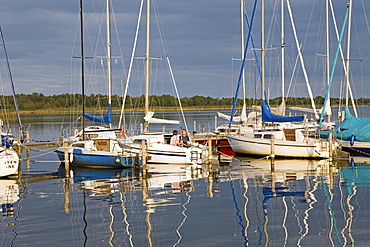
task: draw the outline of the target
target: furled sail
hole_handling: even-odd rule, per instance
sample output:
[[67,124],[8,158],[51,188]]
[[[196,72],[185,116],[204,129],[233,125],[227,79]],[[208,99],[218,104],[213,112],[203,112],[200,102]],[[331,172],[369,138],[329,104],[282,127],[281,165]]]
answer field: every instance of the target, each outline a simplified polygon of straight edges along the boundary
[[272,113],[271,112],[269,108],[268,109],[264,101],[262,103],[262,122],[300,122],[304,120],[304,117],[302,116],[294,116],[288,117],[276,115]]
[[98,122],[104,124],[108,124],[112,123],[112,108],[111,104],[108,104],[108,109],[107,113],[103,116],[97,116],[85,113],[84,116],[85,117],[90,120],[96,122]]
[[[233,118],[233,122],[246,122],[247,120],[246,110],[246,106],[244,103],[243,106],[242,111],[240,116],[234,116]],[[230,120],[231,116],[224,114],[220,112],[217,112],[218,117],[220,117],[227,120]]]
[[180,121],[174,120],[170,120],[154,118],[152,117],[154,114],[154,112],[148,112],[148,113],[144,118],[144,120],[148,122],[149,123],[166,124],[180,124]]

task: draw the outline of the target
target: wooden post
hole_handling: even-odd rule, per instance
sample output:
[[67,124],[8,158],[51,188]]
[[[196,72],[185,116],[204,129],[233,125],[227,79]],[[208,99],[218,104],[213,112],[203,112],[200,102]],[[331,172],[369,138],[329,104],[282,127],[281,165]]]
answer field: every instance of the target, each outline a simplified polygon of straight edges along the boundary
[[29,143],[30,141],[30,135],[28,129],[26,132],[25,130],[26,136],[26,143]]
[[193,126],[194,124],[193,129],[194,133],[196,133],[196,121],[194,119]]
[[333,157],[333,152],[332,148],[333,142],[332,138],[333,140],[333,136],[332,132],[329,132],[329,161],[332,161]]
[[211,163],[212,161],[212,142],[211,137],[208,137],[208,162]]
[[146,158],[147,160],[146,147],[145,140],[142,140],[141,143],[141,147],[142,161],[142,165],[143,171],[142,169],[143,175],[143,176],[146,175]]
[[271,150],[270,154],[271,160],[271,166],[275,165],[274,164],[275,152],[274,139],[274,135],[271,135]]
[[[65,142],[63,137],[64,156],[64,160],[65,170],[66,178],[69,178],[69,162],[68,147],[68,142]],[[73,155],[72,153],[71,155]]]

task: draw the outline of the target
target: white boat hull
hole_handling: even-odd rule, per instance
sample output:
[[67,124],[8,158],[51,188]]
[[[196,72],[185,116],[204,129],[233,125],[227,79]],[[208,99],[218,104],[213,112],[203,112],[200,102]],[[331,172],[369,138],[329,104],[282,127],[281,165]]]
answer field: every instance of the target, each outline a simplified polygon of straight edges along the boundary
[[[147,163],[160,164],[200,164],[206,161],[207,157],[207,152],[205,149],[198,147],[185,147],[173,146],[168,144],[158,143],[154,143],[145,149],[147,156]],[[121,143],[125,151],[129,151],[135,153],[141,153],[142,151],[141,144],[135,143]]]
[[229,136],[228,139],[230,144],[232,148],[235,153],[247,155],[266,156],[274,155],[276,157],[308,158],[329,158],[329,152],[326,147],[324,150],[320,144],[320,143],[303,142],[299,142],[282,140],[274,140],[272,145],[272,139],[264,139],[241,136]]
[[0,152],[0,177],[4,177],[18,173],[19,159],[18,155],[17,154],[14,150],[10,149],[3,150],[5,151]]

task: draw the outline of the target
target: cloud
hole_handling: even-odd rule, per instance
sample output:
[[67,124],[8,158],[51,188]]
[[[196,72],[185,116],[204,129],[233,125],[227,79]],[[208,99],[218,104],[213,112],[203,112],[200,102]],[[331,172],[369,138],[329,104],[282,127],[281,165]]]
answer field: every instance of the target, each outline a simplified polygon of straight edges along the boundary
[[[231,59],[241,57],[239,32],[239,1],[225,0],[214,1],[206,0],[163,0],[154,2],[151,34],[152,40],[151,57],[162,57],[162,65],[153,62],[153,66],[165,68],[165,55],[169,56],[181,97],[199,95],[218,97],[233,97],[240,68],[240,62]],[[69,90],[79,90],[79,59],[74,57],[80,56],[79,37],[79,1],[44,1],[9,0],[3,1],[0,11],[0,20],[9,56],[17,93],[28,93],[37,92],[48,95],[65,93]],[[322,57],[316,55],[324,53],[324,3],[320,1],[291,1],[292,8],[298,35],[306,65],[307,71],[315,96],[325,94]],[[118,62],[114,76],[115,80],[114,91],[120,94],[125,81],[132,49],[140,1],[113,1],[115,24],[112,31],[112,52]],[[370,3],[354,3],[354,22],[351,52],[353,80],[360,89],[357,95],[370,94],[365,86],[367,81],[369,50],[367,46],[369,35],[367,16]],[[266,84],[271,93],[271,97],[279,97],[280,79],[280,15],[280,1],[266,1],[266,46],[273,49],[266,52]],[[85,56],[104,56],[105,28],[103,16],[104,0],[84,1],[85,31]],[[297,57],[297,49],[291,30],[288,12],[286,10],[286,64],[287,88],[291,79],[298,88],[290,91],[307,97],[302,70],[299,66],[292,73]],[[92,59],[88,59],[86,68],[89,79],[96,75],[91,86],[87,87],[90,91],[104,93],[105,69],[100,66],[100,59],[105,64],[104,58],[97,58],[94,66]],[[143,75],[142,61],[136,60],[130,93],[141,94],[143,86],[134,83],[142,83]],[[254,62],[250,60],[246,62],[248,97],[253,97],[256,78]],[[174,94],[170,86],[165,86],[165,80],[169,80],[169,76],[155,74],[153,80],[159,83],[156,93]],[[260,34],[261,20],[258,5],[253,30],[253,36],[256,48],[260,48]],[[341,25],[347,4],[346,0],[335,0],[334,5],[338,25]],[[136,56],[144,56],[145,51],[144,27],[141,27]],[[338,66],[334,96],[339,96],[339,83],[344,77]],[[334,55],[336,46],[332,24],[331,25],[331,63]],[[250,19],[254,1],[248,0],[245,5]],[[160,39],[156,20],[160,21],[164,44]],[[121,65],[121,54],[126,72],[117,70]],[[253,51],[249,51],[248,58],[254,59]],[[162,45],[167,49],[163,52]],[[99,71],[93,72],[93,67]]]

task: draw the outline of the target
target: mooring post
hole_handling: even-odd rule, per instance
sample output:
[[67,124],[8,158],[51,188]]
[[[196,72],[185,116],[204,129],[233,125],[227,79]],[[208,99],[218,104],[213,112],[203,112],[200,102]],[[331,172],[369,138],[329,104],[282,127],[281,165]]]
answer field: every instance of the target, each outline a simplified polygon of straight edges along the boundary
[[274,164],[275,152],[274,139],[274,135],[271,135],[271,150],[270,154],[271,160],[271,166],[273,169]]
[[69,164],[68,149],[68,142],[65,141],[63,137],[64,156],[64,160],[65,170],[66,177],[69,178]]
[[208,162],[211,163],[212,161],[212,142],[211,137],[208,137]]
[[329,132],[329,161],[332,161],[333,159],[333,147],[332,149],[333,141],[333,136],[332,132]]
[[142,168],[143,175],[146,175],[146,161],[147,157],[146,150],[145,140],[142,140],[141,142],[141,146],[142,162],[142,167],[143,169]]

